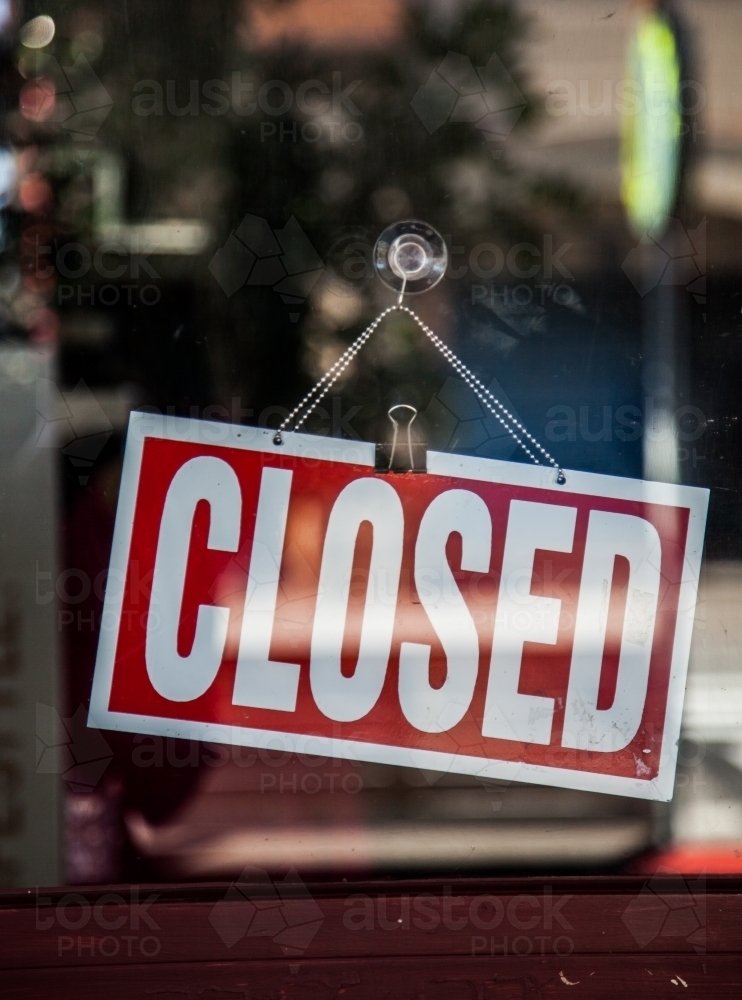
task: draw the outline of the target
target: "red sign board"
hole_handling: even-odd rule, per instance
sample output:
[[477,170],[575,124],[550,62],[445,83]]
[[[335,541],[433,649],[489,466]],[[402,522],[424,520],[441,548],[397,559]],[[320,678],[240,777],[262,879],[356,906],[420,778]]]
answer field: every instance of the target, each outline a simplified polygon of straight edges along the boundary
[[553,469],[429,451],[426,473],[376,474],[373,444],[287,433],[277,446],[270,430],[134,413],[130,424],[89,720],[101,728],[342,757],[665,800],[671,798],[708,498],[707,490],[568,471],[561,486]]

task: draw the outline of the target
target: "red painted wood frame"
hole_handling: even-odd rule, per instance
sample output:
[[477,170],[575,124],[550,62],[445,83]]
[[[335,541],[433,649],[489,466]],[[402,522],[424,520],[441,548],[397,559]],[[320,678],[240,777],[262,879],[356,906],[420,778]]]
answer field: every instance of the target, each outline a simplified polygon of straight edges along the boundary
[[555,996],[610,998],[712,997],[717,1000],[742,997],[742,879],[736,876],[617,877],[470,879],[282,884],[255,886],[211,884],[75,887],[0,893],[0,993],[3,997],[125,1000],[193,997],[296,998],[422,998],[432,1000],[533,1000]]

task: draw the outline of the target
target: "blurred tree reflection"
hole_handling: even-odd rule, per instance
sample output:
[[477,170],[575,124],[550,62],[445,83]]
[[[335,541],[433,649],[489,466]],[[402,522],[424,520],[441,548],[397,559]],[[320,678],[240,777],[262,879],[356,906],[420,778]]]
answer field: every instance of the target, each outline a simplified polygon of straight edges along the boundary
[[[115,342],[104,352],[65,351],[63,366],[92,383],[136,382],[142,401],[186,415],[220,403],[231,419],[258,420],[270,406],[289,406],[388,299],[371,272],[370,249],[383,226],[402,217],[422,217],[448,236],[459,272],[476,244],[540,243],[540,211],[545,204],[575,210],[574,192],[511,166],[506,139],[538,118],[537,102],[519,65],[519,47],[527,36],[528,22],[514,0],[393,0],[353,7],[307,0],[251,0],[213,5],[201,0],[132,0],[120,9],[93,2],[59,11],[55,39],[43,55],[66,67],[84,55],[113,104],[102,125],[86,143],[71,141],[63,123],[17,120],[17,137],[40,146],[56,185],[57,203],[48,220],[55,247],[64,241],[100,242],[100,218],[117,221],[198,219],[207,224],[212,239],[192,256],[156,252],[149,259],[157,274],[158,303],[149,308],[122,300],[115,310]],[[360,405],[351,425],[321,416],[309,430],[385,436],[387,406],[403,399],[423,409],[449,374],[402,318],[395,319],[348,374],[342,413]],[[294,217],[325,266],[306,303],[285,301],[267,284],[225,289],[215,280],[207,265],[248,214],[264,220],[275,233]],[[542,306],[523,306],[504,317],[493,304],[471,308],[470,283],[482,280],[470,272],[416,303],[454,344],[463,336],[470,361],[490,381],[496,350],[544,328]],[[121,179],[119,203],[100,204],[113,174]],[[486,251],[482,266],[497,271]]]

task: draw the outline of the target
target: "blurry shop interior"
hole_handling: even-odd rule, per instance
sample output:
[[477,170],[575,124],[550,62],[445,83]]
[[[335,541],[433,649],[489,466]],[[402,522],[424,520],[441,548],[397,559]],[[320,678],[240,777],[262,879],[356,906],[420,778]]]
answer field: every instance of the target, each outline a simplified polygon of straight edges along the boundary
[[[0,64],[3,133],[0,166],[0,885],[233,879],[248,863],[272,873],[294,866],[304,879],[439,873],[576,873],[742,871],[742,200],[742,6],[735,0],[230,0],[62,0],[53,4],[0,0]],[[445,235],[451,261],[444,281],[414,304],[421,315],[567,468],[707,486],[711,501],[674,799],[666,803],[452,774],[88,729],[86,723],[128,415],[132,410],[274,427],[392,297],[373,272],[371,250],[383,227],[403,218],[425,219]],[[309,421],[309,433],[389,441],[388,407],[403,402],[418,409],[418,440],[430,448],[522,462],[525,458],[403,315],[396,315],[357,359]],[[638,67],[678,103],[640,107],[631,86]]]

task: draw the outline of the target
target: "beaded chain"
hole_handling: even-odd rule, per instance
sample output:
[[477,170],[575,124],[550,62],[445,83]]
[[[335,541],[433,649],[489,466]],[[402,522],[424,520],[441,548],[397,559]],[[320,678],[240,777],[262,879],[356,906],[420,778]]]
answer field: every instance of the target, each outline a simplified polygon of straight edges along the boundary
[[353,360],[383,320],[393,312],[403,312],[410,316],[422,331],[474,393],[483,405],[499,422],[534,464],[541,466],[542,462],[529,445],[549,464],[557,471],[557,482],[561,485],[567,481],[564,472],[553,457],[529,432],[525,427],[489,390],[460,359],[424,322],[413,310],[402,304],[400,295],[398,302],[382,311],[343,353],[282,422],[273,438],[274,445],[283,444],[282,432],[288,430],[293,421],[293,431],[298,431]]

